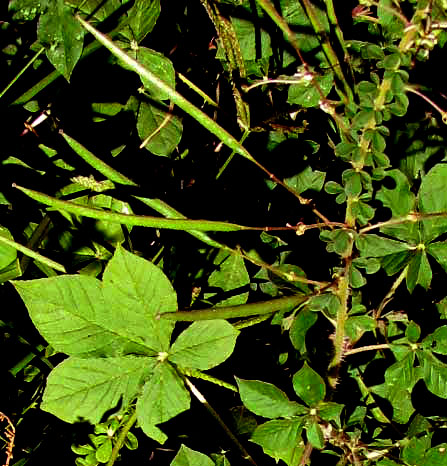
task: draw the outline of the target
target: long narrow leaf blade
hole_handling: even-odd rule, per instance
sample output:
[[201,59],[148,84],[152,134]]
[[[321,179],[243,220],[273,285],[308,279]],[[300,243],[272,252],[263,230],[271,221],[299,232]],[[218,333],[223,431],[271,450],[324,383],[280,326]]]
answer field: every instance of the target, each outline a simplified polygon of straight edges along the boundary
[[216,136],[225,144],[236,152],[258,165],[252,155],[230,134],[207,115],[160,79],[114,44],[109,38],[101,33],[81,18],[77,17],[81,24],[101,43],[117,57],[126,63],[129,67],[143,78],[150,82],[160,90],[168,95],[172,102],[198,121],[199,123]]

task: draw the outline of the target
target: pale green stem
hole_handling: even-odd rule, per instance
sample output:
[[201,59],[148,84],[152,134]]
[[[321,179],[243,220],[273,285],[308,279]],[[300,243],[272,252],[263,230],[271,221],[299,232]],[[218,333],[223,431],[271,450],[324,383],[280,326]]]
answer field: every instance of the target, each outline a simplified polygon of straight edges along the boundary
[[186,385],[190,388],[191,392],[197,399],[208,411],[212,416],[218,423],[228,436],[242,453],[244,459],[248,460],[250,463],[256,466],[256,464],[252,458],[246,450],[235,436],[227,426],[218,414],[207,401],[197,388],[192,383],[187,377],[184,378]]
[[196,369],[186,368],[181,368],[178,366],[175,368],[184,375],[187,376],[192,377],[210,382],[216,385],[221,386],[230,390],[237,393],[239,389],[233,385],[219,379]]
[[187,311],[168,312],[159,314],[156,318],[166,319],[176,321],[187,321],[206,320],[225,319],[247,317],[265,314],[270,314],[279,311],[287,311],[292,309],[307,301],[312,295],[308,295],[300,294],[261,302],[231,306],[216,307],[199,310]]
[[[51,220],[49,216],[45,215],[42,219],[39,224],[34,230],[31,236],[26,245],[29,249],[35,250],[47,235],[49,231],[51,224]],[[23,274],[26,270],[30,262],[31,258],[25,255],[24,255],[20,262],[20,267]]]
[[[235,151],[233,150],[227,159],[219,170],[218,174],[217,174],[215,179],[218,180],[235,155]],[[249,135],[250,134],[250,130],[246,129],[243,134],[240,141],[240,144],[243,144],[245,140]]]
[[65,133],[61,129],[59,132],[74,151],[86,162],[95,169],[102,174],[107,178],[112,181],[120,184],[134,186],[138,186],[134,182],[114,169],[97,157],[82,145],[74,139]]
[[382,312],[385,307],[391,300],[395,293],[397,289],[406,277],[408,272],[409,266],[408,264],[402,271],[399,276],[394,282],[391,288],[380,304],[377,310],[374,314],[374,319],[379,319],[380,316]]
[[417,95],[423,99],[431,105],[434,109],[440,113],[443,123],[446,124],[447,122],[447,112],[445,111],[441,108],[434,102],[425,95],[413,87],[408,85],[404,87],[406,91],[411,92]]
[[380,228],[396,225],[408,223],[414,223],[418,221],[421,221],[436,218],[440,218],[447,217],[447,212],[422,213],[416,212],[411,212],[405,216],[394,219],[388,220],[390,221],[379,222],[376,224],[365,227],[359,230],[358,234],[363,234],[369,231]]
[[124,445],[128,433],[137,420],[137,414],[136,409],[127,421],[123,428],[121,430],[118,438],[113,448],[111,456],[106,466],[113,466],[118,456],[119,452]]
[[364,398],[366,404],[369,408],[375,419],[381,423],[391,424],[391,422],[379,407],[378,407],[376,402],[370,391],[363,381],[361,373],[358,369],[354,369],[352,373],[354,379],[356,380],[359,387],[360,391]]
[[1,99],[4,95],[12,86],[32,64],[39,57],[41,53],[45,51],[44,47],[41,48],[41,49],[37,51],[33,57],[30,60],[11,81],[3,90],[0,94]]
[[373,351],[381,349],[388,349],[392,346],[388,344],[377,344],[375,345],[369,345],[357,348],[352,349],[345,352],[345,356],[347,356],[367,351]]
[[204,101],[213,106],[217,108],[218,104],[213,100],[203,91],[186,77],[182,74],[178,72],[177,71],[177,75],[181,81],[182,81],[195,92],[204,99]]
[[1,235],[0,236],[0,242],[5,244],[13,248],[27,256],[35,260],[43,263],[50,267],[63,273],[66,273],[64,266],[38,253],[33,250],[26,247],[20,244]]
[[346,102],[354,102],[353,94],[347,82],[342,70],[341,65],[335,52],[320,21],[313,5],[309,0],[303,0],[306,12],[313,27],[320,39],[321,45],[326,56],[339,81],[343,84],[345,95],[340,91]]

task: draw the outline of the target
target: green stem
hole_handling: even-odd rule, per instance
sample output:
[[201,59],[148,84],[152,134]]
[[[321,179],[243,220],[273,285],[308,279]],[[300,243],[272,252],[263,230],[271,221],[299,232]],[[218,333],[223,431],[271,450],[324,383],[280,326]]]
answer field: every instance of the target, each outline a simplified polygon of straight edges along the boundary
[[398,225],[408,223],[414,223],[418,221],[426,220],[430,219],[447,217],[447,212],[420,213],[418,212],[411,212],[407,214],[407,215],[386,221],[377,223],[363,228],[359,230],[358,234],[363,234],[367,232],[375,229],[382,228],[389,226]]
[[[26,245],[26,247],[33,250],[37,249],[40,244],[47,236],[51,226],[51,220],[49,215],[45,215],[42,219],[39,224],[34,230],[31,236]],[[23,255],[20,262],[20,269],[24,274],[31,260],[30,256]]]
[[32,64],[39,57],[41,53],[45,51],[44,47],[41,48],[41,49],[37,51],[33,57],[30,60],[11,81],[3,90],[0,94],[1,99],[4,95],[12,86]]
[[407,276],[409,265],[407,265],[402,271],[399,276],[394,282],[389,291],[383,299],[378,308],[376,312],[374,312],[374,317],[376,320],[380,318],[382,312],[385,307],[392,299],[397,289],[403,281]]
[[233,442],[241,452],[243,456],[243,458],[247,460],[252,464],[256,466],[255,462],[243,446],[227,426],[218,414],[207,401],[197,388],[193,385],[187,377],[185,377],[184,380],[194,396],[200,401],[212,416],[218,423]]
[[0,242],[5,244],[13,248],[27,256],[35,260],[43,263],[50,267],[63,273],[66,273],[64,266],[40,254],[35,251],[24,246],[20,244],[1,235],[0,236]]
[[186,376],[192,377],[210,382],[216,385],[221,386],[230,390],[234,392],[238,393],[238,388],[233,385],[219,379],[196,369],[186,368],[181,368],[176,365],[177,370]]
[[182,81],[191,89],[204,99],[204,101],[212,106],[217,108],[219,107],[217,103],[208,96],[208,95],[181,73],[177,72],[177,75],[181,81]]
[[137,420],[137,414],[136,409],[127,421],[123,428],[121,430],[118,438],[113,448],[111,456],[106,466],[113,466],[118,456],[119,452],[124,445],[128,433]]
[[[218,180],[233,158],[235,154],[235,151],[233,150],[218,172],[215,179]],[[246,139],[249,135],[250,134],[250,130],[246,129],[243,134],[240,141],[240,144],[243,144]]]
[[380,407],[378,407],[376,402],[370,391],[363,381],[361,373],[358,369],[353,369],[352,374],[358,385],[361,393],[363,395],[366,404],[370,409],[375,419],[381,423],[391,424],[391,422],[383,412]]
[[313,28],[320,40],[322,48],[339,82],[343,84],[345,95],[339,90],[340,93],[347,103],[354,101],[353,94],[347,82],[342,70],[341,65],[335,52],[328,38],[328,36],[321,23],[316,13],[315,8],[309,0],[303,0],[303,4]]
[[159,314],[158,318],[179,321],[213,320],[218,319],[225,319],[245,317],[266,314],[270,314],[279,311],[287,311],[292,309],[307,301],[312,295],[301,294],[260,302],[233,306],[208,308],[202,310],[186,311],[168,312]]

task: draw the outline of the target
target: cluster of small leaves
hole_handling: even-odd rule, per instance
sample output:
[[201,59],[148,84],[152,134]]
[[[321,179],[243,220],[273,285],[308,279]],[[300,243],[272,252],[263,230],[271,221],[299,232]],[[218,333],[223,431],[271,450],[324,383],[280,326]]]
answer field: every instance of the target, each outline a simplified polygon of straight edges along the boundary
[[[107,463],[111,459],[114,443],[120,427],[128,421],[129,415],[125,416],[115,416],[105,422],[97,424],[94,429],[94,433],[89,435],[90,443],[83,445],[72,445],[72,451],[77,455],[76,462],[76,466],[96,466],[101,463]],[[130,430],[126,435],[124,446],[130,450],[134,450],[138,448],[138,442],[137,438]]]

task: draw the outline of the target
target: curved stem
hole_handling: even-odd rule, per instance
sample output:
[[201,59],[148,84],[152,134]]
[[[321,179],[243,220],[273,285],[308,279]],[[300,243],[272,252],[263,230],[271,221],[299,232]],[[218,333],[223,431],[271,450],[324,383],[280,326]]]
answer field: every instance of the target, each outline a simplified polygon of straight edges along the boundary
[[113,466],[118,456],[120,450],[124,445],[128,433],[131,428],[137,420],[137,413],[135,408],[135,410],[130,417],[120,432],[119,436],[113,448],[111,456],[106,466]]

